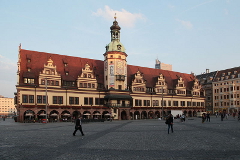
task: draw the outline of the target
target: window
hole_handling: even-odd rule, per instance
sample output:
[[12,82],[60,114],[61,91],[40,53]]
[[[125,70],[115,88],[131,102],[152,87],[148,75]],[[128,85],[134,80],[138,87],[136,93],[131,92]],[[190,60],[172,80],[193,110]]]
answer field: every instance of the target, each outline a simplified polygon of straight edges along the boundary
[[173,101],[173,106],[178,106],[178,101]]
[[53,104],[58,104],[57,101],[57,96],[53,96]]
[[22,98],[22,102],[24,103],[28,103],[28,95],[23,95]]
[[69,97],[69,104],[74,104],[74,97]]
[[191,106],[191,101],[187,101],[187,106]]
[[181,106],[185,106],[185,101],[181,101]]
[[34,103],[34,95],[29,95],[29,103]]
[[59,81],[57,81],[55,82],[56,86],[59,86]]
[[122,85],[118,85],[118,89],[121,90],[122,90]]
[[63,96],[53,96],[53,104],[63,104]]
[[161,107],[162,105],[165,106],[166,106],[166,100],[162,100],[164,101],[161,100]]
[[75,97],[75,104],[78,105],[79,103],[79,97]]
[[84,105],[93,105],[93,98],[91,97],[84,97]]
[[171,106],[171,101],[169,99],[168,104],[168,106]]
[[69,97],[69,104],[77,104],[75,105],[79,104],[79,97]]
[[159,106],[159,101],[157,100],[153,100],[153,106]]
[[136,99],[135,100],[135,106],[142,106],[142,100]]
[[40,95],[37,95],[37,103],[42,103],[44,101],[42,99],[44,98]]
[[98,99],[100,98],[95,98],[95,104],[98,105],[103,105],[104,103],[104,99],[102,98]]
[[27,84],[34,84],[34,79],[32,78],[24,78],[24,83]]
[[142,106],[150,106],[150,100],[144,100],[144,105]]

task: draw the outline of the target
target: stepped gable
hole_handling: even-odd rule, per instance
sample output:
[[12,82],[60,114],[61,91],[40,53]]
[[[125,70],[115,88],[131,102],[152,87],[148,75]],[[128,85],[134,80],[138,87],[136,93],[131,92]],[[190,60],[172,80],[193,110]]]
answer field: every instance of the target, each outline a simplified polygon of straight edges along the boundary
[[[94,71],[97,78],[98,83],[104,83],[103,80],[104,71],[103,70],[103,65],[104,65],[103,61],[99,60],[69,56],[50,53],[34,51],[21,49],[20,52],[21,63],[20,74],[21,77],[25,77],[26,76],[29,78],[33,78],[32,74],[33,75],[34,75],[36,79],[41,71],[42,72],[44,68],[44,64],[46,64],[50,57],[53,61],[53,65],[56,65],[56,69],[59,74],[61,74],[62,79],[68,81],[75,81],[77,78],[82,72],[82,68],[84,68],[86,63],[90,65],[92,70]],[[27,69],[29,65],[32,65],[31,66],[31,72],[28,72]],[[69,71],[69,75],[65,75],[65,71]],[[27,61],[27,59],[31,59],[31,60],[30,64]],[[19,83],[23,83],[23,79],[24,78],[20,78],[22,82]],[[64,66],[64,63],[67,63],[67,66]],[[31,75],[31,77],[29,77],[26,75]]]
[[186,87],[186,89],[191,90],[192,86],[193,88],[193,84],[192,82],[194,79],[194,75],[190,74],[176,72],[172,71],[157,69],[144,67],[128,65],[128,77],[132,77],[130,78],[132,79],[128,78],[128,84],[131,84],[134,77],[133,75],[139,70],[142,74],[143,72],[143,76],[146,81],[146,87],[154,87],[157,81],[157,77],[161,74],[163,74],[164,77],[168,87],[168,89],[174,89],[177,83],[178,78],[181,77],[183,78],[184,84]]

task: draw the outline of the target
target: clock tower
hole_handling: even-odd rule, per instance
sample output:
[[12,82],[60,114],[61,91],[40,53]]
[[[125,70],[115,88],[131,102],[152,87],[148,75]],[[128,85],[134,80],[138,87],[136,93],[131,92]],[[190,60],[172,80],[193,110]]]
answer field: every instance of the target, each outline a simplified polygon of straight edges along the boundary
[[127,55],[125,52],[125,49],[123,45],[120,41],[120,29],[121,29],[116,20],[116,14],[114,18],[113,24],[110,28],[111,37],[111,41],[106,47],[106,51],[104,54],[104,85],[106,89],[112,89],[110,88],[121,90],[125,90],[127,87],[127,63],[126,59]]

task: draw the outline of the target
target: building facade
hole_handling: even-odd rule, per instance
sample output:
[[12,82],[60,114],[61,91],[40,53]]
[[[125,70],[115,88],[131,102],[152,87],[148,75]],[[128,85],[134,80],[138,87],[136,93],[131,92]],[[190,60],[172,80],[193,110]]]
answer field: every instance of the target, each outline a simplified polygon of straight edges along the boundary
[[205,111],[204,94],[198,81],[194,75],[165,70],[129,65],[127,63],[127,54],[124,46],[120,41],[120,31],[121,29],[115,17],[113,24],[110,28],[111,38],[111,42],[106,46],[106,50],[103,55],[104,61],[98,60],[34,51],[22,49],[19,45],[18,73],[17,71],[18,80],[17,83],[16,104],[18,116],[18,121],[23,122],[27,120],[37,120],[47,118],[51,121],[60,120],[69,120],[80,115],[87,119],[112,117],[117,120],[134,119],[156,118],[167,115],[172,110],[182,110],[187,116],[195,116],[198,111]]
[[218,71],[215,76],[213,82],[213,101],[214,99],[213,106],[214,112],[223,112],[232,113],[240,111],[240,67],[234,67],[236,68],[232,68],[224,70]]
[[8,98],[0,95],[0,115],[1,117],[5,117],[14,116],[17,112],[14,101],[14,98]]
[[155,69],[160,69],[172,71],[172,65],[163,63],[161,62],[157,59],[156,60]]
[[212,114],[214,113],[213,104],[214,104],[213,99],[213,81],[217,73],[217,71],[211,72],[209,72],[209,69],[207,69],[205,70],[207,71],[202,74],[196,76],[196,77],[199,81],[202,87],[202,88],[205,92],[205,101],[206,111]]

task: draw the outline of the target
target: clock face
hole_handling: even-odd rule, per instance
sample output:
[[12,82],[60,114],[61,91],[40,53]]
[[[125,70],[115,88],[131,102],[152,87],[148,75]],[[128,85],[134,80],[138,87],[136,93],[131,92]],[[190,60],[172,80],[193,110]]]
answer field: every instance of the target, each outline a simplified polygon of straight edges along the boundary
[[121,50],[121,45],[119,45],[117,46],[118,50]]
[[123,61],[119,60],[118,62],[117,60],[117,74],[122,75],[124,71],[124,65]]

